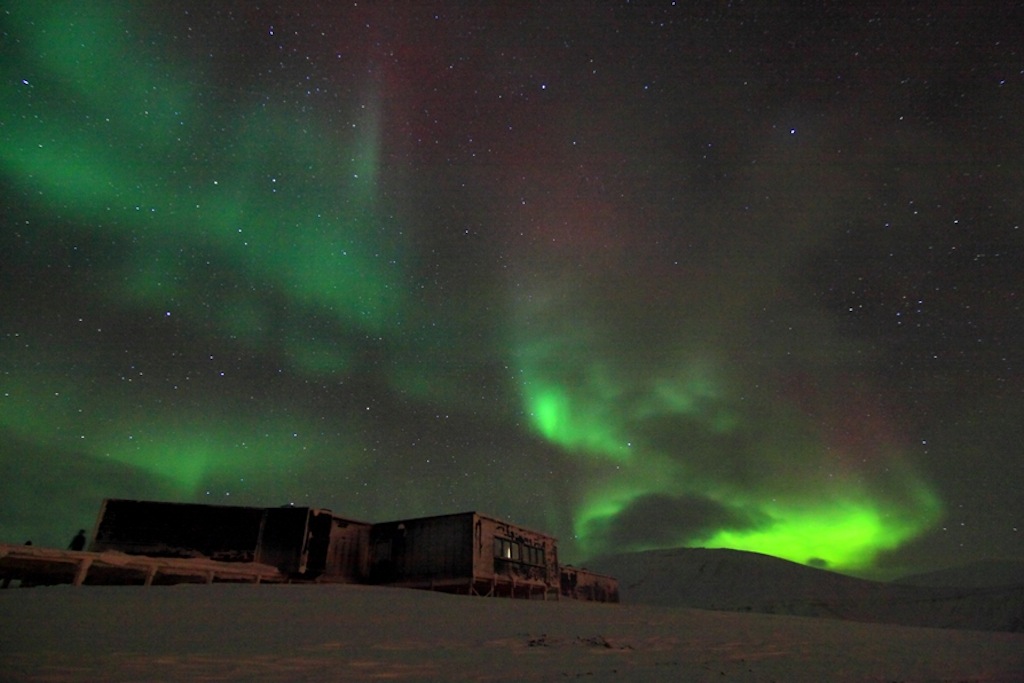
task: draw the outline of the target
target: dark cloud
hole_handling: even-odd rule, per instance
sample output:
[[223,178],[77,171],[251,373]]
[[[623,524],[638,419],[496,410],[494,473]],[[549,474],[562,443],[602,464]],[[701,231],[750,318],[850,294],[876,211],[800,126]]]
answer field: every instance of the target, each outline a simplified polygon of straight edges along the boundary
[[690,540],[719,528],[751,528],[755,522],[754,516],[728,507],[710,499],[693,496],[676,496],[661,494],[652,494],[636,498],[615,515],[593,522],[590,530],[600,547],[606,552],[619,552],[686,545]]

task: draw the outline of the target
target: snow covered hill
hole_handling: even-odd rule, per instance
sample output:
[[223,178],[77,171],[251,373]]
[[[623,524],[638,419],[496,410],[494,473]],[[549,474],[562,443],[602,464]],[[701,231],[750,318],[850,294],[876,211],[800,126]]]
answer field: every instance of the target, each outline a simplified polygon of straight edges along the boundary
[[1013,585],[993,585],[983,578],[985,585],[967,585],[963,575],[961,584],[906,585],[868,581],[805,566],[762,554],[724,549],[682,548],[599,557],[585,564],[591,569],[619,578],[621,597],[624,603],[665,605],[720,610],[840,618],[849,620],[947,628],[1011,631],[1024,631],[1024,583]]
[[902,577],[892,582],[904,585],[931,586],[952,586],[981,588],[1024,585],[1024,562],[1007,560],[987,560],[925,573]]

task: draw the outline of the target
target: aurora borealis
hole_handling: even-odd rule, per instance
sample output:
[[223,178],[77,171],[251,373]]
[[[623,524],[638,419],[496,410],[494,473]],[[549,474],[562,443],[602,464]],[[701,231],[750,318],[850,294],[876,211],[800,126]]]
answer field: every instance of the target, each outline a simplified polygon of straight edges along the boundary
[[1024,58],[1013,28],[1021,10],[985,13],[955,6],[894,10],[756,3],[588,3],[540,6],[447,3],[33,2],[7,2],[2,18],[0,149],[3,207],[0,331],[0,541],[60,545],[92,521],[103,497],[327,507],[355,519],[381,520],[475,509],[554,533],[568,562],[610,552],[693,545],[754,550],[841,571],[883,575],[992,557],[1023,559],[1024,407],[1023,233]]

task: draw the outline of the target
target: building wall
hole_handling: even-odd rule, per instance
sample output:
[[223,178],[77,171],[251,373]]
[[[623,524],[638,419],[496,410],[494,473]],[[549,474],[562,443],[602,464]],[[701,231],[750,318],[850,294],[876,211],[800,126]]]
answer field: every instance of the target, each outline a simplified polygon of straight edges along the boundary
[[557,541],[552,537],[479,514],[470,512],[443,516],[405,520],[373,525],[370,535],[370,582],[425,587],[464,592],[532,597],[558,593],[558,571]]
[[479,581],[492,583],[496,592],[503,593],[521,587],[529,594],[532,590],[541,592],[556,591],[558,584],[558,567],[557,540],[550,536],[479,514],[475,516],[474,547],[474,576]]
[[326,566],[322,576],[324,581],[355,582],[366,582],[369,578],[369,553],[371,525],[332,516],[327,553]]
[[284,573],[298,578],[343,581],[366,581],[368,542],[371,525],[334,516],[330,511],[299,507],[262,508],[108,499],[101,507],[96,533],[90,548],[95,551],[114,550],[130,554],[160,557],[201,557],[230,562],[253,562],[274,566]]
[[375,583],[426,583],[442,581],[469,580],[472,575],[473,512],[398,521],[373,525],[370,534],[370,580]]
[[307,507],[287,507],[262,509],[263,518],[255,562],[275,566],[288,575],[304,573],[308,570],[308,549],[305,542],[309,531],[311,512]]
[[560,595],[572,599],[589,601],[619,603],[618,580],[612,577],[595,573],[588,570],[564,565],[560,570]]
[[224,561],[254,561],[259,540],[264,510],[259,508],[113,499],[106,499],[102,504],[96,529],[90,548],[95,551],[114,550],[130,554],[164,557],[203,557]]

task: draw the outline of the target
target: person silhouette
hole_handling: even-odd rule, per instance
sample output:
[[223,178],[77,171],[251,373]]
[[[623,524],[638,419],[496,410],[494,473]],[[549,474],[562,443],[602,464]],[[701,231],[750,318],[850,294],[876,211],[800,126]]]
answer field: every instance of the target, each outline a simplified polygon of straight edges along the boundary
[[74,536],[69,545],[69,549],[75,551],[80,551],[84,549],[86,541],[85,530],[81,528],[75,536]]

